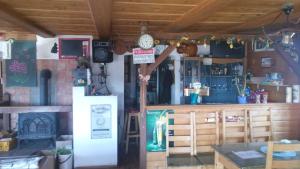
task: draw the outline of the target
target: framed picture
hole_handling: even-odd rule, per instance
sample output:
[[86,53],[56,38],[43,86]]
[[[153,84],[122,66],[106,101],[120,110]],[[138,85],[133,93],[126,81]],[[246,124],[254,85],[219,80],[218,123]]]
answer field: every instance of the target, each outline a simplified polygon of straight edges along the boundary
[[264,40],[262,40],[256,39],[258,40],[253,40],[252,43],[253,48],[255,52],[266,51],[274,51],[273,44],[267,44],[268,42]]
[[88,38],[59,38],[59,42],[58,40],[59,46],[59,59],[77,59],[77,58],[82,56],[85,57],[89,57],[90,55],[90,39]]
[[261,67],[265,68],[269,68],[272,67],[273,63],[273,59],[270,57],[262,57],[261,60]]

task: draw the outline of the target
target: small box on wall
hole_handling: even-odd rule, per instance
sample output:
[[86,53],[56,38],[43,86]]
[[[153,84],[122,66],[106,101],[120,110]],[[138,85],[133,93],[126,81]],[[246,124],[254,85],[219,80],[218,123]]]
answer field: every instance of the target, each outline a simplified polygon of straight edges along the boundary
[[67,38],[62,37],[58,39],[59,59],[76,59],[79,57],[89,57],[91,53],[90,50],[90,38],[73,38],[65,37]]

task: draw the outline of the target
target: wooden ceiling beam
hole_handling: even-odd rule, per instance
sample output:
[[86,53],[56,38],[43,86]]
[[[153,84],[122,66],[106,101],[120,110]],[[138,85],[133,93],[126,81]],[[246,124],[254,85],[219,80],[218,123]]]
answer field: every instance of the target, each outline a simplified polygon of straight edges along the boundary
[[112,14],[112,0],[89,0],[88,2],[89,6],[92,16],[96,29],[97,33],[99,38],[110,38],[111,34],[111,30]]
[[[230,27],[219,32],[222,33],[238,33],[244,31],[251,30],[260,29],[264,26],[266,26],[270,25],[270,28],[273,29],[271,24],[277,24],[276,26],[285,22],[285,14],[282,12],[280,7],[278,7],[278,9],[272,11],[265,14],[265,15],[252,18],[243,22],[244,23],[237,26]],[[300,1],[294,1],[294,9],[297,11],[295,11],[290,14],[290,18],[291,20],[296,18],[297,20],[299,17],[300,11],[297,9],[300,9]],[[271,23],[274,22],[276,23]]]
[[16,25],[24,29],[34,33],[43,37],[52,37],[56,35],[52,32],[41,26],[37,24],[31,20],[25,17],[21,14],[17,12],[5,4],[4,3],[0,3],[0,18]]
[[175,20],[176,21],[172,23],[165,28],[164,31],[171,32],[179,32],[195,23],[199,22],[204,21],[213,14],[223,8],[237,0],[225,0],[227,1],[219,0],[202,0],[201,2],[197,4],[197,6],[188,11],[181,17]]

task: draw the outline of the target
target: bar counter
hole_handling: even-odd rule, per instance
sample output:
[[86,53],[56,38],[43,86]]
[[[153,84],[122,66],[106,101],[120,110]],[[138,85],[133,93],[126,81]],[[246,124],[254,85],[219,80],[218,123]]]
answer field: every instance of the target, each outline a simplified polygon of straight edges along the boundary
[[[178,114],[185,114],[187,113],[194,114],[193,118],[195,123],[193,128],[194,132],[194,137],[193,135],[194,142],[190,142],[190,140],[176,142],[175,140],[171,147],[168,151],[168,144],[166,145],[166,149],[159,152],[149,151],[147,150],[147,168],[166,168],[168,165],[167,154],[175,147],[179,147],[183,150],[191,151],[191,153],[197,154],[202,153],[213,152],[212,145],[221,144],[225,143],[223,133],[225,131],[223,126],[224,120],[223,112],[230,112],[229,114],[235,111],[239,110],[245,113],[244,119],[246,119],[245,127],[241,127],[240,125],[232,125],[226,131],[227,134],[233,136],[239,136],[240,132],[244,129],[246,139],[240,138],[232,141],[251,142],[250,135],[251,121],[249,117],[252,111],[256,111],[256,114],[260,114],[259,110],[268,110],[270,113],[270,118],[264,116],[266,113],[262,111],[262,116],[258,117],[259,123],[261,124],[270,123],[269,127],[260,126],[264,131],[268,127],[271,134],[271,140],[279,140],[283,139],[300,140],[300,104],[274,103],[270,103],[266,104],[212,104],[190,105],[166,105],[148,106],[146,107],[147,113],[147,123],[149,123],[148,115],[152,112],[167,110],[175,115]],[[190,131],[184,131],[173,125],[172,129],[174,129],[173,134],[175,136],[185,136],[189,135]],[[174,124],[192,124],[191,122],[181,118],[176,118],[172,115],[174,119]],[[211,114],[215,114],[216,122],[208,122],[207,118]],[[152,136],[150,132],[147,127],[147,136]],[[213,167],[213,165],[209,165],[208,168]],[[168,142],[168,138],[166,138],[166,142]],[[186,146],[186,150],[182,148]]]
[[277,103],[257,104],[232,104],[206,103],[208,104],[189,105],[188,104],[184,105],[163,105],[147,106],[146,109],[149,110],[158,110],[165,109],[178,110],[182,111],[187,110],[187,111],[192,110],[196,111],[198,110],[200,111],[204,109],[205,110],[214,110],[218,111],[226,109],[237,108],[237,109],[257,108],[262,108],[281,109],[295,109],[300,108],[300,103]]

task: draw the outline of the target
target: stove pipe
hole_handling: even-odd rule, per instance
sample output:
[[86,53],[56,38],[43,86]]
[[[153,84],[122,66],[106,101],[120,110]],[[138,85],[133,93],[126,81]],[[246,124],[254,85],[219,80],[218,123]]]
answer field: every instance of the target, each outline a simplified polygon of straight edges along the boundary
[[50,105],[51,99],[50,87],[51,71],[48,69],[43,69],[42,71],[41,69],[40,76],[40,104],[43,105]]

